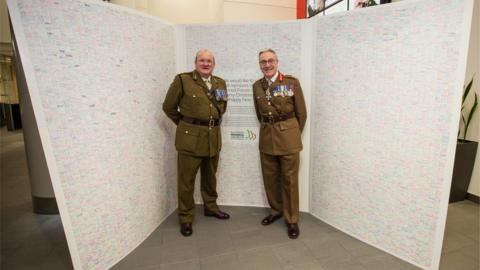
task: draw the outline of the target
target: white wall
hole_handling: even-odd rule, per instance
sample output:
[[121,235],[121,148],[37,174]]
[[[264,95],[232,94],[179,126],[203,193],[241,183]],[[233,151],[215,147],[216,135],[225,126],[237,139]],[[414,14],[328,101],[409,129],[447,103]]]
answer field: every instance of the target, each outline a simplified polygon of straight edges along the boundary
[[112,0],[111,3],[117,4],[131,8],[156,16],[173,23],[183,24],[188,23],[217,23],[223,21],[223,0],[174,0],[176,1],[168,0]]
[[[475,6],[473,16],[469,50],[469,56],[467,64],[467,69],[465,81],[466,85],[468,83],[474,74],[475,74],[474,82],[471,91],[476,91],[480,103],[480,38],[479,40],[480,32],[480,1],[475,1]],[[480,147],[477,151],[475,165],[468,192],[477,196],[480,197]],[[471,123],[469,129],[467,136],[467,139],[480,142],[480,105],[477,108],[476,114]],[[470,97],[466,106],[470,108],[473,101],[473,93],[470,93]]]
[[262,0],[258,1],[250,0],[224,0],[224,22],[243,22],[266,21],[285,20],[296,19],[296,0],[283,0],[279,1],[271,0]]
[[170,22],[182,24],[210,23],[231,22],[241,22],[264,21],[296,19],[296,0],[262,0],[258,1],[252,0],[180,0],[173,1],[169,0],[111,0],[112,3],[128,7],[153,15],[158,16]]

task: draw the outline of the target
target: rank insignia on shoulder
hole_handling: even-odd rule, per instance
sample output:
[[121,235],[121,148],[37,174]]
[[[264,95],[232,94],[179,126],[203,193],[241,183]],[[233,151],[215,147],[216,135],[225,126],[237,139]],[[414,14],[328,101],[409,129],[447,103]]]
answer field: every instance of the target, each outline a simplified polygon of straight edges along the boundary
[[218,101],[227,101],[228,99],[228,95],[226,90],[224,89],[215,89],[214,91],[215,99]]

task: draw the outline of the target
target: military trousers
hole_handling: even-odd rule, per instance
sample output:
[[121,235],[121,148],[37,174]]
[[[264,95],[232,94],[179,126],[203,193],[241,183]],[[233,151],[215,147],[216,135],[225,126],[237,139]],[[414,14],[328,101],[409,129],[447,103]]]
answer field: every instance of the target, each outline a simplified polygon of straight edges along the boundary
[[216,203],[218,195],[216,191],[216,174],[219,158],[219,154],[212,157],[199,157],[178,153],[177,168],[178,177],[177,181],[178,203],[178,211],[180,223],[189,223],[193,222],[195,210],[194,194],[195,180],[199,167],[201,171],[201,195],[206,209],[212,212],[217,212],[219,209]]
[[287,223],[298,223],[299,215],[299,193],[298,182],[299,160],[299,152],[292,154],[279,156],[260,153],[263,178],[267,197],[271,210],[271,215],[283,215]]

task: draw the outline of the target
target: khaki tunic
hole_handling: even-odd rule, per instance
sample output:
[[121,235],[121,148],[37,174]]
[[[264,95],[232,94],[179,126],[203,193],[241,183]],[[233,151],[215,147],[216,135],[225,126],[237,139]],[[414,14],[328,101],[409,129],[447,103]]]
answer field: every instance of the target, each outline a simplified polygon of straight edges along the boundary
[[258,120],[261,122],[261,116],[274,116],[283,115],[294,111],[296,116],[285,121],[280,121],[273,124],[267,123],[261,123],[260,131],[259,146],[260,152],[271,155],[283,155],[296,153],[301,151],[303,147],[301,140],[301,133],[305,125],[307,115],[305,102],[302,90],[299,81],[292,76],[279,74],[276,81],[271,84],[269,89],[273,89],[278,86],[283,85],[293,87],[294,96],[273,96],[269,104],[266,93],[266,88],[268,88],[268,83],[265,78],[256,81],[253,86],[254,100],[255,107]]
[[[205,93],[209,91],[199,74],[195,71],[177,75],[170,86],[163,104],[163,109],[166,114],[177,126],[175,141],[175,145],[178,152],[194,156],[215,156],[220,152],[222,144],[220,126],[216,126],[211,129],[207,126],[193,125],[179,120],[184,116],[203,120],[216,119],[220,119],[225,112],[227,105],[227,101],[212,101]],[[226,91],[226,84],[224,80],[218,77],[212,75],[212,90],[218,89],[222,89]]]
[[[261,123],[260,131],[259,146],[263,179],[268,201],[271,208],[271,215],[283,215],[287,223],[297,223],[299,218],[298,172],[299,168],[299,153],[303,147],[301,140],[301,133],[305,125],[307,115],[305,102],[302,90],[299,82],[296,78],[287,75],[279,74],[275,82],[268,86],[267,80],[263,78],[255,82],[253,86],[254,101],[257,117]],[[273,123],[263,122],[262,117],[285,115],[285,114],[295,112],[295,117],[286,120]],[[280,86],[290,89],[293,94],[282,96],[274,96],[272,90]],[[271,99],[267,98],[267,90],[270,91]]]
[[195,183],[195,178],[199,168],[201,169],[201,193],[205,208],[212,212],[216,212],[219,210],[216,200],[218,196],[216,190],[216,172],[222,143],[220,125],[212,127],[191,124],[181,120],[183,116],[206,121],[212,119],[219,120],[225,112],[228,102],[223,100],[218,101],[212,96],[215,89],[227,90],[225,80],[212,75],[211,79],[212,85],[210,92],[198,72],[194,71],[177,75],[169,88],[162,108],[166,114],[177,126],[176,130],[175,145],[178,152],[177,166],[178,176],[177,182],[178,200],[178,210],[180,223],[192,223],[195,210],[193,195]]

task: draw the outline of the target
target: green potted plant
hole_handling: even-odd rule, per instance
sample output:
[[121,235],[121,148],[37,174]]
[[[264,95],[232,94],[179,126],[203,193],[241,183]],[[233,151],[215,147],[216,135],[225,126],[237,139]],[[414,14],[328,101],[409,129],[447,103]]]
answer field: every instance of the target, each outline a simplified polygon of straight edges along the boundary
[[450,196],[450,203],[464,200],[466,197],[468,188],[474,167],[478,142],[467,140],[467,135],[468,129],[476,111],[478,103],[477,94],[474,92],[474,102],[469,110],[465,103],[470,92],[474,79],[473,77],[464,89],[464,92],[462,97],[461,118],[461,123],[463,123],[463,133],[461,133],[461,124],[459,128],[455,158]]

